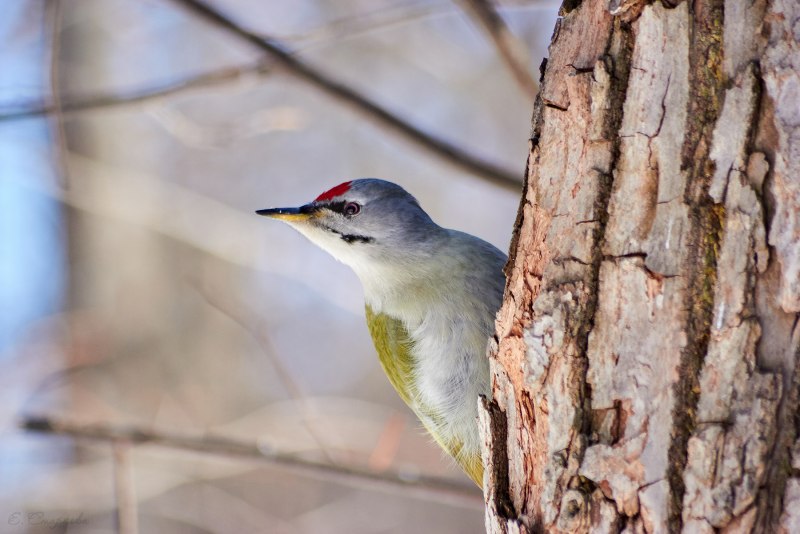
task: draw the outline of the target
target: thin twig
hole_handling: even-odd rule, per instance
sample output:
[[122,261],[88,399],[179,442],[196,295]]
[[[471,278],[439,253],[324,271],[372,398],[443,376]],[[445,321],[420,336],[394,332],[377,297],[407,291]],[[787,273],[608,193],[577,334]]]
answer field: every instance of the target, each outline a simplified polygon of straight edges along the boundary
[[250,333],[257,341],[273,367],[279,380],[286,390],[292,400],[299,404],[302,412],[302,423],[305,428],[327,462],[333,464],[337,463],[323,437],[314,426],[313,422],[324,420],[310,401],[278,355],[268,334],[267,325],[253,325],[248,319],[247,314],[243,312],[234,305],[230,305],[214,295],[203,287],[199,281],[192,281],[191,285],[207,303],[224,314]]
[[262,461],[294,473],[348,485],[362,489],[373,489],[470,509],[479,509],[483,507],[482,494],[475,488],[437,477],[419,476],[405,476],[401,473],[377,473],[355,466],[334,465],[305,459],[284,453],[263,450],[255,444],[222,437],[208,436],[187,436],[149,430],[134,426],[124,427],[103,424],[83,425],[44,416],[24,417],[20,424],[24,430],[110,442],[123,441],[133,444],[148,443],[181,450],[236,457]]
[[386,31],[394,27],[415,22],[424,19],[446,16],[457,10],[452,4],[444,3],[437,5],[429,0],[407,1],[396,5],[389,5],[372,10],[362,10],[354,15],[332,20],[302,33],[296,33],[282,36],[277,34],[274,38],[297,45],[292,49],[294,53],[303,52],[342,43],[349,40],[359,38],[371,33]]
[[53,118],[51,122],[51,127],[53,132],[57,180],[60,187],[65,190],[69,182],[68,150],[63,118],[63,107],[61,102],[60,79],[60,72],[61,30],[63,14],[62,0],[55,0],[48,4],[51,21],[51,32],[49,76]]
[[492,4],[490,0],[456,0],[470,18],[474,20],[476,25],[482,28],[492,41],[496,49],[522,91],[532,103],[538,90],[538,85],[529,68],[529,59],[525,45],[513,34]]
[[375,446],[368,460],[368,464],[374,471],[383,471],[389,468],[394,461],[399,447],[402,434],[406,424],[406,418],[398,413],[394,413],[385,423],[383,429]]
[[207,73],[202,74],[156,87],[147,88],[127,94],[121,95],[117,94],[97,95],[61,102],[56,95],[52,96],[52,101],[43,105],[20,105],[18,110],[0,113],[0,122],[4,122],[36,117],[52,114],[59,110],[63,114],[115,107],[145,102],[180,93],[186,90],[223,84],[240,79],[251,74],[262,75],[267,73],[268,69],[263,61],[253,65],[230,67]]
[[245,29],[206,3],[199,0],[172,0],[197,16],[219,28],[223,29],[267,53],[275,62],[297,78],[317,88],[337,101],[348,106],[391,131],[395,132],[407,140],[450,163],[474,175],[515,192],[521,189],[521,180],[515,175],[495,165],[479,159],[448,142],[426,133],[395,115],[343,83],[325,74],[288,52],[280,42],[264,37]]
[[130,443],[126,440],[112,440],[112,446],[114,465],[114,481],[116,505],[116,517],[119,534],[138,534],[138,510],[133,475],[133,468],[130,456]]

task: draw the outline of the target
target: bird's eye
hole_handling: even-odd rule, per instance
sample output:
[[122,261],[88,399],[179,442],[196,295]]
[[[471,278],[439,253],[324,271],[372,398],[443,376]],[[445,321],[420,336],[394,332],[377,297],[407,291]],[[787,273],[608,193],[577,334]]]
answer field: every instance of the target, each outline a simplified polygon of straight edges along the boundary
[[353,216],[359,213],[361,209],[361,205],[355,202],[349,202],[345,204],[341,212],[346,216]]

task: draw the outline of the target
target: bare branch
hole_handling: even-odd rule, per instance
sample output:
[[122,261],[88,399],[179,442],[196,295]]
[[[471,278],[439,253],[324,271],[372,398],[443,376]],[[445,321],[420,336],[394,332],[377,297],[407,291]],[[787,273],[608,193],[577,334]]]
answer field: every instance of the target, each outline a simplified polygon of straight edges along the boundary
[[286,390],[290,398],[298,403],[302,410],[302,422],[304,427],[318,447],[324,459],[329,463],[333,464],[337,463],[331,453],[323,437],[314,426],[314,422],[323,420],[279,356],[268,333],[267,324],[253,325],[240,303],[231,302],[231,297],[221,298],[195,280],[190,282],[192,286],[207,303],[234,321],[252,335],[261,347],[265,355],[270,362],[279,380]]
[[525,46],[510,30],[492,4],[491,0],[457,0],[457,2],[467,14],[487,35],[492,41],[500,56],[513,76],[522,91],[532,102],[538,91],[538,85],[529,68],[529,57]]
[[368,460],[368,464],[373,470],[382,471],[388,469],[393,462],[399,448],[401,436],[407,420],[397,412],[386,420],[383,430]]
[[130,442],[123,440],[114,440],[112,444],[114,465],[114,480],[116,504],[117,527],[120,534],[138,534],[137,502],[135,492],[135,484],[133,478],[133,468],[130,456]]
[[61,102],[60,85],[60,73],[59,69],[61,44],[61,29],[63,17],[63,8],[61,0],[56,0],[46,5],[51,19],[51,34],[49,72],[53,114],[53,118],[50,122],[54,141],[55,161],[57,168],[57,180],[63,190],[67,187],[69,179],[69,165],[67,155],[67,144],[63,118],[63,107]]
[[355,15],[332,20],[302,33],[295,33],[283,36],[278,35],[274,37],[289,43],[296,44],[295,53],[328,46],[372,33],[384,31],[393,27],[411,23],[424,19],[452,14],[457,8],[450,4],[444,3],[438,5],[427,0],[413,0],[402,3],[384,6],[373,10],[361,10]]
[[34,104],[22,106],[17,110],[4,113],[0,113],[0,122],[11,121],[54,114],[57,110],[64,114],[121,106],[149,101],[183,92],[190,89],[225,84],[242,78],[251,74],[262,75],[268,72],[267,66],[263,61],[254,65],[250,65],[225,68],[152,88],[148,88],[124,95],[96,95],[59,103],[58,97],[54,94],[51,102],[41,105]]
[[321,72],[288,52],[280,42],[264,37],[245,29],[206,3],[198,0],[173,0],[202,19],[232,34],[265,52],[288,72],[307,83],[317,88],[337,101],[348,106],[419,147],[468,172],[517,193],[521,187],[521,180],[513,174],[490,163],[479,159],[450,143],[426,133],[385,109],[353,89]]
[[361,488],[368,488],[470,509],[479,509],[483,507],[482,495],[476,488],[437,477],[419,476],[410,477],[401,473],[377,473],[355,466],[334,465],[305,459],[284,453],[263,450],[256,444],[215,436],[188,436],[155,431],[133,426],[123,427],[102,424],[84,425],[42,416],[23,418],[20,425],[24,430],[110,442],[126,442],[132,444],[148,443],[180,450],[235,457],[265,462],[293,473]]

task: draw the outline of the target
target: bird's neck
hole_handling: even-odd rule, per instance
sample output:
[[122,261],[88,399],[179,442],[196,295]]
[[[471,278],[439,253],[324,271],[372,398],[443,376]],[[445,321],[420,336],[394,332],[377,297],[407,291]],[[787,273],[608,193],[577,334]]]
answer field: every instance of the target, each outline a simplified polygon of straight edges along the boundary
[[402,320],[407,324],[414,324],[421,320],[433,304],[442,301],[442,293],[452,281],[453,271],[453,256],[447,252],[448,237],[446,233],[441,239],[415,251],[361,263],[351,266],[362,282],[366,303],[377,313],[385,313]]

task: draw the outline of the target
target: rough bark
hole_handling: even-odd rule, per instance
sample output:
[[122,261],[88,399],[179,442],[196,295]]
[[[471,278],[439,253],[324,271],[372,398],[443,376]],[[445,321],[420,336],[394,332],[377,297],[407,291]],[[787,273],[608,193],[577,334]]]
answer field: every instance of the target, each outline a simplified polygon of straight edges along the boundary
[[794,0],[713,0],[646,2],[634,0],[567,0],[554,32],[534,112],[526,181],[508,266],[508,283],[490,356],[493,374],[493,399],[482,401],[487,531],[498,532],[800,532],[800,452],[798,404],[800,327],[800,5]]

